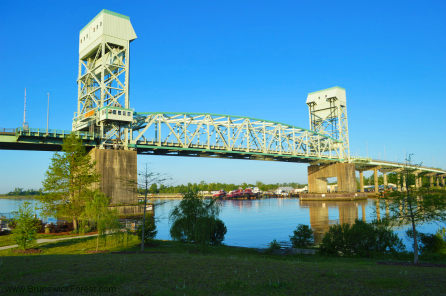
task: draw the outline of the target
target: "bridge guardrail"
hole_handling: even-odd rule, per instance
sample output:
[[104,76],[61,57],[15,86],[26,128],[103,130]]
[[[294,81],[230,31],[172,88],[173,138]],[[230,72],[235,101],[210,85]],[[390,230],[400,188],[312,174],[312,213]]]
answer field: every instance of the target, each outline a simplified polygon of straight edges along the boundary
[[[49,129],[43,128],[32,128],[24,129],[21,127],[16,129],[15,128],[16,135],[37,136],[42,136],[47,135],[52,137],[63,138],[69,135],[74,131],[68,130]],[[79,131],[73,132],[80,137],[82,139],[94,139],[95,137],[95,133],[93,132]]]
[[0,126],[0,132],[5,133],[16,133],[16,129],[14,128],[1,128]]
[[[381,162],[389,164],[393,164],[397,165],[402,166],[402,167],[406,165],[406,163],[396,162],[378,159],[368,158],[367,157],[351,156],[350,159],[357,160],[363,160],[369,162]],[[426,169],[430,169],[439,170],[443,171],[443,169],[441,168],[426,166],[418,166],[422,169],[424,168]],[[412,166],[415,166],[413,163]]]

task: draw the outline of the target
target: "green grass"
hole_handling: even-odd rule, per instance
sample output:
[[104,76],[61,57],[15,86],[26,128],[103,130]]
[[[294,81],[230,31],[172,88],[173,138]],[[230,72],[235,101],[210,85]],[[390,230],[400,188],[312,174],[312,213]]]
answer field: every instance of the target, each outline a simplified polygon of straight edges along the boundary
[[[37,234],[37,238],[40,239],[56,239],[60,238],[76,236],[77,235],[55,235],[40,233],[42,234]],[[10,235],[2,235],[4,236],[0,236],[0,247],[5,246],[14,245],[17,243],[13,241],[12,241],[10,237]]]
[[[166,253],[130,254],[114,254],[108,253],[86,254],[86,251],[95,249],[96,238],[75,239],[40,245],[43,253],[31,255],[16,254],[9,250],[0,251],[0,294],[21,295],[5,291],[7,287],[27,286],[46,287],[116,287],[115,295],[289,295],[304,294],[319,295],[443,295],[446,282],[443,268],[430,268],[376,265],[376,259],[360,258],[340,258],[309,255],[291,255],[287,256],[260,254],[254,249],[219,246],[210,246],[199,252],[188,252],[196,248],[192,245],[188,245],[166,241],[155,241],[159,246],[147,248],[145,251]],[[105,246],[101,243],[100,249],[135,251],[139,250],[138,241],[136,237],[130,235],[128,245],[120,245],[117,240],[109,237]],[[73,291],[72,295],[95,294],[94,292],[80,293]]]

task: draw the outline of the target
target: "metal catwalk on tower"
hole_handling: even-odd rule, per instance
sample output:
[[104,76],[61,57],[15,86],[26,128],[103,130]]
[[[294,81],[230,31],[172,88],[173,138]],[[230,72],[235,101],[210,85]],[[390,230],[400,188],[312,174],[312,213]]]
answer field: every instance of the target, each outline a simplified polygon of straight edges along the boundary
[[104,148],[108,145],[118,149],[128,149],[129,131],[133,117],[134,110],[130,108],[129,93],[129,82],[130,42],[137,38],[129,17],[107,10],[103,10],[80,31],[79,44],[78,101],[77,111],[74,115],[72,126],[73,131],[89,131],[99,135],[99,148]]

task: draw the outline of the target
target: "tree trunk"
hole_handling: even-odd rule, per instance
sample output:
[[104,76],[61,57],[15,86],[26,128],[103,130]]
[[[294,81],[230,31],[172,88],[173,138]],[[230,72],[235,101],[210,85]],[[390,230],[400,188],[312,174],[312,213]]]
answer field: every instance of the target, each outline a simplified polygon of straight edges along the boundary
[[412,218],[412,228],[413,232],[414,248],[414,263],[417,264],[419,263],[418,256],[418,249],[417,234],[414,220]]
[[73,217],[73,228],[75,232],[78,228],[77,222],[77,218],[75,217]]

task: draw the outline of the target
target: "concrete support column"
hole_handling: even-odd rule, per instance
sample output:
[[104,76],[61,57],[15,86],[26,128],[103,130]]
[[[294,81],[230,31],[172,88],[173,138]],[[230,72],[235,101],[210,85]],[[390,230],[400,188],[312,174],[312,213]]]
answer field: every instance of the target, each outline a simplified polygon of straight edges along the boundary
[[387,173],[385,172],[383,172],[383,178],[384,190],[387,189],[387,184],[388,186],[387,179]]
[[361,171],[363,170],[359,171],[360,185],[360,192],[364,192],[364,182],[363,171]]
[[422,179],[420,175],[418,178],[419,189],[420,188],[422,187]]
[[403,174],[403,189],[401,190],[406,191],[406,175]]
[[378,177],[378,169],[376,168],[374,168],[374,180],[375,192],[377,193],[379,192]]
[[415,173],[415,185],[416,189],[419,189],[420,185],[419,187],[419,182],[418,173]]
[[439,187],[439,177],[436,177],[436,186]]
[[434,187],[434,185],[433,176],[431,175],[429,179],[430,179],[430,187]]
[[338,187],[338,191],[344,192],[348,192],[352,193],[357,191],[355,165],[348,163],[334,163],[336,164],[322,165],[312,165],[308,167],[308,178],[309,192],[322,193],[327,193],[327,178],[333,177],[337,177]]
[[443,174],[441,177],[442,186],[444,187],[445,185],[445,180]]
[[397,189],[398,191],[402,191],[401,176],[401,175],[397,173]]
[[93,161],[96,161],[96,169],[101,175],[101,180],[99,185],[100,189],[106,196],[111,197],[110,204],[115,205],[119,204],[126,205],[133,205],[137,203],[137,192],[132,184],[136,184],[137,180],[137,152],[135,151],[116,150],[108,149],[100,149],[94,148],[89,153]]

